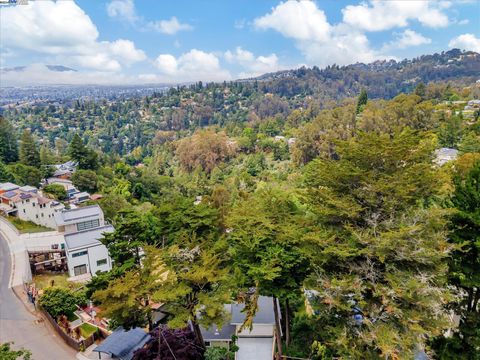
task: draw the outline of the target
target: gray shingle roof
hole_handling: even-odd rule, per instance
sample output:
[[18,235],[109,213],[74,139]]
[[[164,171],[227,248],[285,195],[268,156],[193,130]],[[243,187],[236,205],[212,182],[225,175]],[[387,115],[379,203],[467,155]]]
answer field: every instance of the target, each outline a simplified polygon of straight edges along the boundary
[[[275,324],[275,321],[273,307],[273,301],[271,297],[261,296],[258,299],[258,309],[253,321],[254,324]],[[235,325],[239,324],[243,324],[245,318],[245,314],[246,313],[242,312],[244,308],[244,304],[232,304],[232,319],[230,323]]]
[[71,250],[75,249],[82,248],[94,245],[99,245],[102,243],[98,240],[103,237],[103,233],[109,233],[115,231],[112,225],[105,226],[65,235],[65,241],[67,250]]
[[55,213],[54,215],[57,226],[63,225],[74,224],[80,221],[86,221],[95,219],[99,218],[102,213],[103,213],[101,209],[98,205],[93,205],[91,206],[87,206]]

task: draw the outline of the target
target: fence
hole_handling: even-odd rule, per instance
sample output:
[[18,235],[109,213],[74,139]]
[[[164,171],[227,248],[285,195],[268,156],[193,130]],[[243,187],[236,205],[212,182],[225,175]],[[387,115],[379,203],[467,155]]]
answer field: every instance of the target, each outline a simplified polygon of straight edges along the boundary
[[96,333],[92,334],[89,338],[82,340],[77,341],[65,333],[62,329],[52,317],[48,312],[41,309],[42,313],[47,319],[55,330],[62,338],[68,345],[77,351],[83,351],[94,343],[96,335]]

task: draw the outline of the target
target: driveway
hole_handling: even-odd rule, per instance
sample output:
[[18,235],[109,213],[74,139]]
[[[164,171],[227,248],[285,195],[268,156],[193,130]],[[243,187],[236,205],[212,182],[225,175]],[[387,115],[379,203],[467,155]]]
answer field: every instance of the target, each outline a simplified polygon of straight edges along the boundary
[[42,321],[38,322],[38,318],[30,313],[9,287],[11,267],[10,251],[5,239],[0,234],[0,343],[14,341],[14,348],[18,348],[23,347],[31,351],[33,360],[71,360],[75,359],[76,352],[65,344],[61,338],[56,335],[46,323]]

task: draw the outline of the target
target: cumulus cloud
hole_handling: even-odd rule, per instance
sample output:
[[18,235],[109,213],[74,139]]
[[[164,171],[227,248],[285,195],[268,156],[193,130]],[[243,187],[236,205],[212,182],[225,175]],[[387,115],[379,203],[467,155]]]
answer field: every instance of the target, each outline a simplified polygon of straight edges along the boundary
[[424,36],[410,29],[407,29],[401,33],[396,34],[396,39],[387,44],[384,48],[385,50],[390,49],[404,49],[408,47],[417,46],[423,45],[431,43],[431,39]]
[[273,53],[267,56],[255,56],[252,52],[245,50],[241,47],[237,47],[233,52],[229,50],[225,52],[224,57],[226,61],[232,64],[237,64],[241,66],[243,71],[237,75],[240,78],[248,78],[257,76],[265,73],[277,71],[283,68],[279,63],[277,55]]
[[466,33],[454,38],[449,42],[449,46],[452,48],[459,48],[464,50],[468,50],[478,52],[480,52],[480,38],[476,37],[474,34],[470,33]]
[[349,24],[343,23],[335,25],[329,24],[324,12],[312,1],[304,0],[300,1],[290,0],[278,5],[267,14],[254,20],[254,26],[258,29],[273,29],[285,36],[296,41],[296,45],[303,54],[308,62],[313,65],[325,66],[334,63],[342,65],[358,61],[367,62],[391,57],[371,48],[367,36],[359,29]]
[[195,49],[193,49],[188,52],[176,57],[170,54],[160,54],[155,61],[155,64],[159,71],[168,79],[173,82],[196,81],[219,81],[231,79],[230,73],[226,70],[221,68],[219,58],[214,54]]
[[126,65],[143,60],[147,57],[142,50],[137,49],[132,41],[121,39],[111,42],[98,40],[99,32],[87,14],[72,1],[42,1],[40,2],[31,2],[26,6],[9,7],[2,9],[2,21],[0,25],[0,40],[2,44],[2,50],[21,52],[25,54],[38,54],[50,56],[52,60],[65,64],[106,71],[119,71],[124,63]]
[[381,31],[391,29],[397,27],[404,27],[408,26],[410,20],[418,20],[422,25],[434,28],[444,27],[448,25],[449,21],[448,17],[443,10],[449,6],[449,2],[441,1],[437,2],[433,1],[415,0],[408,1],[400,0],[382,1],[376,0],[372,0],[368,3],[362,3],[359,5],[348,5],[342,10],[344,22],[356,28],[367,31]]
[[110,17],[125,21],[135,26],[144,31],[151,30],[169,35],[173,35],[181,31],[186,31],[194,29],[190,24],[182,23],[174,16],[167,20],[146,21],[143,17],[137,15],[134,2],[133,0],[113,0],[106,5],[107,13]]
[[286,37],[292,38],[298,40],[307,40],[324,41],[329,38],[330,27],[325,14],[322,10],[318,8],[314,2],[306,0],[298,1],[291,0],[280,4],[272,9],[271,13],[254,20],[254,26],[258,29],[272,29],[277,31]]

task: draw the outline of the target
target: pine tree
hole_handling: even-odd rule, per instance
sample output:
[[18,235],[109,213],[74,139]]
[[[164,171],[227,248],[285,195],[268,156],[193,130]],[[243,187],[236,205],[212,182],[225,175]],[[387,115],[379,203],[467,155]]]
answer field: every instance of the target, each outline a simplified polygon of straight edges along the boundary
[[18,160],[18,154],[17,137],[13,128],[9,122],[4,117],[0,116],[0,160],[7,164]]
[[362,89],[359,96],[356,109],[356,114],[357,114],[361,113],[365,105],[367,104],[368,100],[368,95],[365,89]]
[[41,164],[40,156],[37,145],[30,131],[25,129],[21,138],[20,155],[20,162],[25,165],[39,168]]

